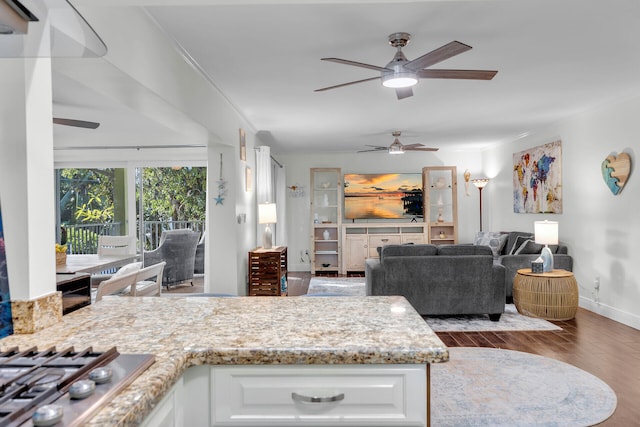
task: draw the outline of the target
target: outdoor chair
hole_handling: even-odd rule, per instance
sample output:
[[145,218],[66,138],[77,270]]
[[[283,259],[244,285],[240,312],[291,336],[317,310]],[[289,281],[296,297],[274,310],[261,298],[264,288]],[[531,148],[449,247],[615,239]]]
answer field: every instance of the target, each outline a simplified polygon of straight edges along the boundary
[[[134,237],[124,236],[99,235],[98,240],[97,254],[100,256],[123,255],[136,255],[136,241]],[[92,287],[97,287],[99,283],[112,277],[115,272],[114,270],[108,270],[91,276],[91,283]]]
[[[94,301],[98,302],[106,295],[135,296],[160,296],[162,284],[163,272],[165,265],[164,261],[144,268],[140,268],[141,263],[134,263],[130,264],[131,268],[123,267],[120,271],[127,271],[123,274],[115,274],[111,278],[100,283],[96,291]],[[138,269],[134,269],[134,264],[138,264]]]
[[205,244],[206,232],[203,232],[202,237],[201,237],[196,249],[194,269],[194,274],[204,274]]
[[190,282],[193,287],[194,268],[196,248],[199,240],[199,233],[188,229],[163,231],[160,238],[160,243],[157,249],[143,252],[143,262],[145,267],[154,264],[164,261],[166,265],[164,269],[163,284],[168,289],[173,285],[177,285],[186,282]]

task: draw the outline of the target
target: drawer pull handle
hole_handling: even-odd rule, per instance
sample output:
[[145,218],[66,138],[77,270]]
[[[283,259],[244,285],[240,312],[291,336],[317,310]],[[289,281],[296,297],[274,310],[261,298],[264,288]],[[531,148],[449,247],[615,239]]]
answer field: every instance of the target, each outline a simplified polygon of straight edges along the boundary
[[344,393],[336,394],[338,395],[324,397],[314,396],[307,396],[292,392],[291,396],[294,401],[306,402],[311,403],[318,403],[335,402],[340,401],[344,399]]
[[387,238],[385,238],[380,240],[383,242],[387,242],[390,240]]

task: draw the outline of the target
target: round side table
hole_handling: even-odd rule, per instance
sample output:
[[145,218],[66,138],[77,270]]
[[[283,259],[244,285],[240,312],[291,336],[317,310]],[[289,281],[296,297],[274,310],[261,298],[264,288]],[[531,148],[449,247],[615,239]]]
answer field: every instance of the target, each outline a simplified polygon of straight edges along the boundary
[[574,318],[578,307],[578,285],[573,273],[568,271],[557,269],[544,273],[532,273],[531,269],[519,269],[514,279],[513,288],[513,299],[518,312],[524,315],[541,318],[548,320],[568,320]]

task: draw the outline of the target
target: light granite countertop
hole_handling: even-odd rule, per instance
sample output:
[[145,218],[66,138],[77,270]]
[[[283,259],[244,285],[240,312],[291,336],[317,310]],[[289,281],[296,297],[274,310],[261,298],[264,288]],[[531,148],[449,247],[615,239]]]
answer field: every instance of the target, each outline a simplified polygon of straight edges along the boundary
[[90,426],[123,426],[136,425],[146,417],[188,367],[205,364],[415,364],[444,362],[448,360],[447,348],[404,297],[369,297],[247,297],[225,298],[190,297],[107,297],[100,302],[65,316],[61,322],[34,334],[9,336],[0,340],[0,349],[57,346],[59,350],[73,345],[78,350],[92,345],[95,351],[103,351],[115,345],[121,354],[146,353],[155,355],[156,362],[92,419]]

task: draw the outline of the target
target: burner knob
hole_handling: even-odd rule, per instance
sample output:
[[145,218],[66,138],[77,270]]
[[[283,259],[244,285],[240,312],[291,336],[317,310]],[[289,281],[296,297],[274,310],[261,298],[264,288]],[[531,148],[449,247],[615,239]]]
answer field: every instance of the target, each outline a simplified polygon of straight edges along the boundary
[[69,389],[69,395],[72,399],[76,399],[78,400],[83,399],[89,396],[94,392],[95,388],[95,382],[91,380],[79,380],[72,384]]
[[55,404],[47,404],[49,405],[44,405],[36,409],[36,410],[32,416],[32,421],[33,425],[38,427],[43,426],[51,426],[57,423],[62,420],[63,414],[63,409],[61,405]]
[[93,381],[97,384],[102,384],[110,381],[112,377],[112,370],[110,366],[106,366],[96,368],[89,372],[89,379]]

